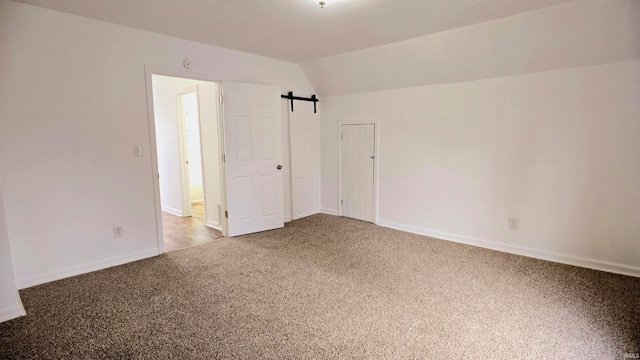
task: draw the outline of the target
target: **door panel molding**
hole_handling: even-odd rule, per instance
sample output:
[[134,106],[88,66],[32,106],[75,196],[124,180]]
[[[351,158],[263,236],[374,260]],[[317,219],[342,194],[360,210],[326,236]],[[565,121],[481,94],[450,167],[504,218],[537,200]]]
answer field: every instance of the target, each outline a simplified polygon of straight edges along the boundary
[[223,98],[223,117],[225,145],[225,167],[227,189],[228,235],[234,236],[284,227],[284,208],[282,171],[278,166],[282,164],[282,124],[280,100],[280,88],[273,86],[239,83],[223,82],[222,86]]

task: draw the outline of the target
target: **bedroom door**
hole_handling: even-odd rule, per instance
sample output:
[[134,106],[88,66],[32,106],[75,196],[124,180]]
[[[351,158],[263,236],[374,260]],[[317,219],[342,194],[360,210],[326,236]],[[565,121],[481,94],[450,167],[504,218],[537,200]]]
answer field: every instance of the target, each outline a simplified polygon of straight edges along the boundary
[[283,206],[282,147],[280,92],[279,87],[251,84],[224,82],[222,86],[223,92],[224,153],[227,200],[228,236],[234,236],[284,227]]

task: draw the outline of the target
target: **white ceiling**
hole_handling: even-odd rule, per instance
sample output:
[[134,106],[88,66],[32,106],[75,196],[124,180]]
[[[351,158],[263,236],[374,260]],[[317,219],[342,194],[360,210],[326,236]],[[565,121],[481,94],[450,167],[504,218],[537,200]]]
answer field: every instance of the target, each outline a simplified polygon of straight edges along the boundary
[[492,20],[571,1],[567,0],[326,0],[326,6],[321,9],[316,0],[15,0],[21,2],[144,30],[288,61],[299,63],[334,55],[409,39],[445,30]]

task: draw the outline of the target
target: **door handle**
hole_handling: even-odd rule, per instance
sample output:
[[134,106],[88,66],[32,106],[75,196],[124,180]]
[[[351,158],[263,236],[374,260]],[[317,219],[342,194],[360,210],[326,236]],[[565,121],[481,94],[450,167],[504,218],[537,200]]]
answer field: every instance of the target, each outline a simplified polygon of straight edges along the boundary
[[281,170],[282,169],[282,165],[277,165],[277,170]]

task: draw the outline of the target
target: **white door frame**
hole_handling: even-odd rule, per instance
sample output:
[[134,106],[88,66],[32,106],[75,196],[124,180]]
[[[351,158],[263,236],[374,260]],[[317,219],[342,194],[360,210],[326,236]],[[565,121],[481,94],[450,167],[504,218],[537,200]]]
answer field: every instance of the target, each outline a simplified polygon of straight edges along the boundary
[[[199,109],[199,94],[197,86],[191,86],[180,90],[176,93],[178,105],[178,145],[180,166],[181,192],[182,217],[191,217],[191,201],[190,177],[189,170],[190,166],[188,156],[188,150],[186,140],[186,121],[184,112],[182,96],[191,93],[195,93]],[[200,128],[200,113],[198,113],[198,125]],[[202,155],[202,148],[200,142],[200,152]]]
[[342,157],[343,148],[341,138],[343,125],[374,125],[374,173],[373,178],[374,182],[373,187],[374,191],[373,192],[374,199],[373,200],[374,207],[373,212],[374,224],[378,225],[378,185],[379,151],[379,133],[380,135],[379,122],[377,119],[364,119],[362,120],[357,120],[340,122],[338,125],[338,143],[339,147],[338,160],[338,173],[339,177],[338,190],[338,215],[343,217],[343,206],[341,202],[343,195],[343,191]]
[[[159,177],[156,134],[155,127],[155,117],[153,99],[152,75],[160,75],[193,79],[196,80],[214,82],[218,84],[217,91],[217,95],[221,94],[219,88],[221,81],[218,76],[212,74],[195,72],[185,69],[167,68],[145,65],[145,79],[147,98],[148,123],[150,143],[150,158],[152,171],[151,174],[154,192],[157,242],[159,254],[164,253],[164,242],[162,220],[162,214],[159,183]],[[218,145],[220,150],[219,154],[224,154],[224,141],[222,123],[222,111],[220,106],[218,106],[217,116],[218,128]],[[222,209],[226,209],[226,185],[224,180],[226,176],[223,161],[220,159],[219,163],[221,180],[221,199]],[[221,215],[222,223],[222,230],[223,236],[227,236],[227,219]]]

